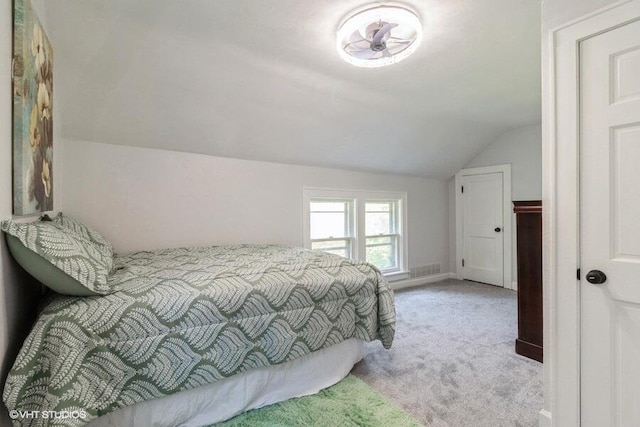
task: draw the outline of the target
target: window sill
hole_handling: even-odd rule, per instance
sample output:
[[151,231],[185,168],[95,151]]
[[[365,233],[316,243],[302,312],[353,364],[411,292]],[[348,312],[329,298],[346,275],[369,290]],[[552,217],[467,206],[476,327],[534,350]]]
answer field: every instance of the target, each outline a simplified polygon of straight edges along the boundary
[[383,275],[389,282],[393,282],[401,280],[405,280],[409,278],[410,277],[409,272],[403,271],[391,271],[389,272],[382,272]]

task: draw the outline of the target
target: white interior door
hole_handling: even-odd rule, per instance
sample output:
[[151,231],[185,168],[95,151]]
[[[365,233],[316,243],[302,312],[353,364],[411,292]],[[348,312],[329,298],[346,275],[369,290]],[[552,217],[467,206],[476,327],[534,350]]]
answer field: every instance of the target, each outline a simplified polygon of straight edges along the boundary
[[[618,426],[640,426],[640,22],[636,21],[582,42],[580,47],[581,129],[580,214],[581,272],[581,425],[585,427]],[[606,276],[606,282],[594,284],[600,278],[590,271],[602,271]]]
[[471,280],[503,287],[503,253],[504,249],[503,216],[503,173],[488,173],[475,175],[466,175],[462,177],[463,233],[463,278]]

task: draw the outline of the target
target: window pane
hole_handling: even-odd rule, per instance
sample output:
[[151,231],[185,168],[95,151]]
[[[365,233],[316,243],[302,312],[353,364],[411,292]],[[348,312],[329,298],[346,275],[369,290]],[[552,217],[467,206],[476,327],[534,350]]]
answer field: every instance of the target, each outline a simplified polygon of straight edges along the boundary
[[381,270],[385,270],[397,268],[397,236],[390,236],[388,237],[375,237],[366,239],[366,260],[376,266]]
[[329,202],[321,201],[323,202],[315,201],[311,201],[310,204],[310,212],[318,212],[316,211],[324,212],[346,212],[347,208],[347,202],[335,202],[327,201]]
[[391,209],[391,203],[386,202],[384,203],[367,202],[366,205],[366,211],[369,212],[381,211],[385,212],[389,212]]
[[350,237],[350,232],[349,228],[350,220],[350,202],[343,200],[312,200],[310,203],[310,239],[316,239],[331,238]]
[[365,232],[367,236],[373,236],[383,234],[392,234],[396,232],[396,226],[394,223],[395,217],[394,212],[395,202],[365,202]]
[[393,232],[392,222],[390,213],[378,213],[366,212],[365,225],[365,232],[367,236],[372,236],[382,234],[392,234]]
[[311,239],[315,239],[335,237],[348,237],[347,215],[344,213],[310,213],[310,235]]
[[336,241],[313,242],[311,244],[311,249],[330,253],[342,256],[346,258],[350,258],[350,244],[349,240],[334,240]]

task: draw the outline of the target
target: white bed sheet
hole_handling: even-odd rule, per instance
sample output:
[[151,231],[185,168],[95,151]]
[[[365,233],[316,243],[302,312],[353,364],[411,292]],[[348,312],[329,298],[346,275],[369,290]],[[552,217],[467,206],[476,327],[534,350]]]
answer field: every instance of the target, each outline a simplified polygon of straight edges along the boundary
[[156,427],[200,427],[225,420],[243,412],[296,397],[314,394],[342,380],[364,355],[364,341],[353,338],[343,342],[307,355],[286,363],[245,372],[209,385],[126,407],[93,420],[88,426],[95,427],[151,426]]

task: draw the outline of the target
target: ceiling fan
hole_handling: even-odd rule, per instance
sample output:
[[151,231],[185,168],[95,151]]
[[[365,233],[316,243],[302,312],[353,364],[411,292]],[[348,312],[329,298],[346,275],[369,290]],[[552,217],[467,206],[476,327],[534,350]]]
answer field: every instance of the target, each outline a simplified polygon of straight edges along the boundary
[[366,29],[366,36],[362,34],[359,30],[355,30],[349,38],[349,43],[345,46],[345,50],[356,58],[363,59],[372,59],[380,57],[392,57],[394,53],[398,53],[414,41],[412,40],[392,36],[392,30],[399,24],[380,21],[369,25]]
[[340,55],[344,60],[354,65],[364,67],[378,67],[397,63],[415,52],[422,39],[422,26],[419,18],[415,13],[401,6],[376,6],[361,11],[348,18],[339,29],[337,35],[337,48]]

